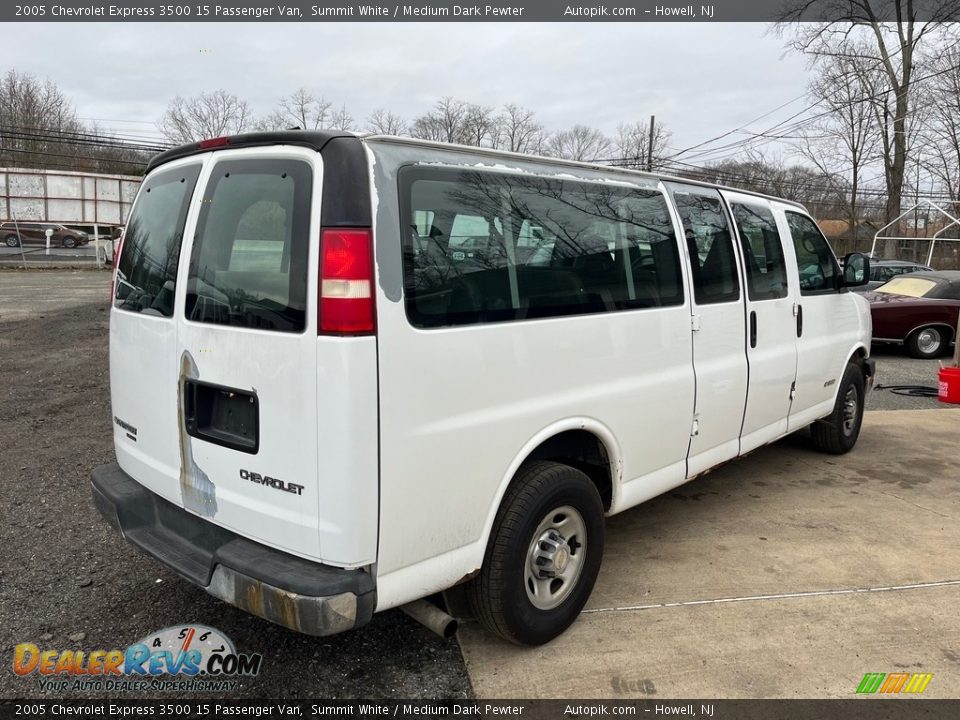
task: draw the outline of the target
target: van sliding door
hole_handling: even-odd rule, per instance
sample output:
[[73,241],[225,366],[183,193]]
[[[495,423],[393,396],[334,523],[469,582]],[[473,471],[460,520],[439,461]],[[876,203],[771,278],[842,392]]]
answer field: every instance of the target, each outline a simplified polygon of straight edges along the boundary
[[769,202],[761,198],[725,192],[737,227],[743,259],[747,292],[747,353],[749,372],[749,386],[741,437],[741,455],[786,434],[797,369],[797,349],[794,312],[795,300],[791,290],[784,243]]
[[687,476],[692,477],[721,462],[737,456],[747,394],[747,366],[744,300],[731,224],[718,191],[712,189],[671,183],[668,187],[681,221],[692,290],[693,355],[696,384],[695,415],[688,456]]

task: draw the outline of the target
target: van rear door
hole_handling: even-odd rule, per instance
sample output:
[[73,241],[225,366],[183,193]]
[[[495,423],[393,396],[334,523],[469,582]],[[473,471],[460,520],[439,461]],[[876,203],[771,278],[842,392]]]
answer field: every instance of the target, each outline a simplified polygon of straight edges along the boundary
[[318,154],[301,149],[277,147],[218,151],[209,158],[193,226],[192,243],[185,243],[174,369],[177,404],[176,426],[180,470],[177,478],[183,507],[254,539],[296,554],[320,558],[317,477],[317,336],[308,331],[308,299],[311,295],[312,238],[319,237],[319,222],[312,211],[321,175]]
[[181,245],[191,201],[201,173],[204,157],[196,156],[166,164],[150,174],[142,184],[129,217],[114,279],[114,296],[110,324],[110,376],[115,452],[121,468],[149,489],[170,501],[181,504],[177,482],[180,466],[177,437],[177,400],[174,356],[177,326],[174,309]]
[[[111,369],[117,460],[124,471],[154,493],[216,524],[277,549],[339,567],[365,567],[376,561],[378,495],[376,335],[353,328],[358,288],[372,284],[369,172],[362,144],[353,136],[318,133],[283,133],[269,145],[261,135],[224,139],[215,151],[169,159],[148,174],[132,210],[118,264],[115,306],[111,316]],[[350,252],[366,257],[370,270],[364,283],[350,278],[359,261]],[[324,281],[324,299],[317,303],[321,264],[333,279]],[[336,181],[323,185],[323,167],[335,167]],[[321,245],[329,245],[325,263],[321,263]],[[317,313],[326,312],[322,332]]]

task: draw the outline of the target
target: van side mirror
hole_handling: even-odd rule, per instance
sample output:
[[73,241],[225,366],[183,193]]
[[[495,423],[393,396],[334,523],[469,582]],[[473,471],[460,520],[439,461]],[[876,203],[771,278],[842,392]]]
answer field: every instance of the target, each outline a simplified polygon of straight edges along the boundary
[[856,287],[868,284],[870,273],[870,261],[868,256],[862,253],[855,252],[849,254],[844,257],[843,268],[843,286],[848,287]]

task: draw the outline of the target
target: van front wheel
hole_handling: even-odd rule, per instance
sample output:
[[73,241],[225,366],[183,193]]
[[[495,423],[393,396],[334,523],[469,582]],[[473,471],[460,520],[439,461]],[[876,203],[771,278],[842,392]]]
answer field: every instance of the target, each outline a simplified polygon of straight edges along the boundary
[[811,428],[813,443],[818,450],[835,454],[843,454],[852,449],[857,442],[862,422],[864,404],[865,382],[863,372],[857,364],[849,362],[842,377],[833,412],[827,417],[814,423]]
[[487,629],[516,644],[539,645],[555,638],[575,621],[592,591],[601,564],[604,542],[604,510],[597,488],[586,474],[569,466],[552,462],[536,462],[523,467],[507,492],[496,518],[481,571],[470,584],[469,593],[472,611]]

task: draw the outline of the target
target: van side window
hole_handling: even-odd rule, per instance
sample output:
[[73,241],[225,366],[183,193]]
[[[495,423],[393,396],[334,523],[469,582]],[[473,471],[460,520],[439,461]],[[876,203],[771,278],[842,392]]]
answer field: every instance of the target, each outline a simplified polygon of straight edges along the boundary
[[186,215],[200,169],[200,164],[193,164],[159,173],[149,178],[141,189],[129,218],[119,261],[114,303],[118,309],[165,317],[172,317],[178,265]]
[[837,291],[837,281],[840,273],[837,261],[829,245],[814,221],[808,217],[794,212],[787,212],[786,215],[796,253],[800,282],[801,294],[813,294],[824,291]]
[[[684,302],[677,245],[665,198],[660,192],[531,176],[410,166],[400,171],[404,243],[405,301],[409,319],[418,328],[507,321],[678,305]],[[432,223],[423,236],[420,221],[432,212]]]
[[752,301],[786,298],[788,286],[785,261],[780,236],[773,214],[768,208],[750,204],[732,203],[731,207],[740,234],[747,274],[749,296]]
[[740,298],[739,276],[731,231],[718,192],[706,189],[693,191],[674,189],[672,196],[682,221],[692,270],[695,299],[698,304],[733,302]]
[[296,160],[248,159],[216,163],[205,191],[190,260],[185,311],[188,319],[199,322],[276,331],[301,332],[305,326],[312,171],[308,163]]

